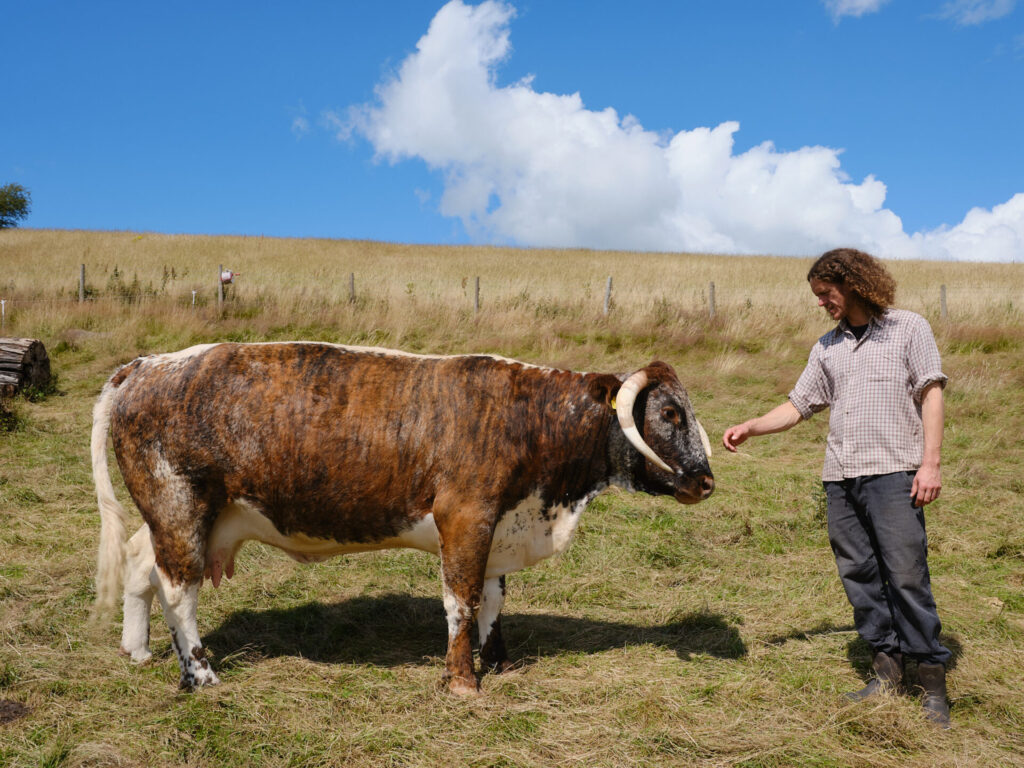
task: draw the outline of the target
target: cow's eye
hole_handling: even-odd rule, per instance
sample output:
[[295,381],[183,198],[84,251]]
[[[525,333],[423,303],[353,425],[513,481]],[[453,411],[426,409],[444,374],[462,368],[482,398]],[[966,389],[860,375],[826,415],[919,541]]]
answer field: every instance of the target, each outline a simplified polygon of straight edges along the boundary
[[662,409],[661,414],[663,419],[674,425],[678,426],[680,422],[680,415],[677,409],[671,406],[667,406]]

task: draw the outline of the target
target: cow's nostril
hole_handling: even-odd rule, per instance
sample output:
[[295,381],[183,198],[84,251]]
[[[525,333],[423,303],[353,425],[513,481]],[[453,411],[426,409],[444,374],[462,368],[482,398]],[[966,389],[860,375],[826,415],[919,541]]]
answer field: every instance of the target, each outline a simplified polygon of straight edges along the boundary
[[705,475],[702,479],[701,483],[702,497],[705,498],[709,497],[712,493],[715,487],[715,482],[712,476]]

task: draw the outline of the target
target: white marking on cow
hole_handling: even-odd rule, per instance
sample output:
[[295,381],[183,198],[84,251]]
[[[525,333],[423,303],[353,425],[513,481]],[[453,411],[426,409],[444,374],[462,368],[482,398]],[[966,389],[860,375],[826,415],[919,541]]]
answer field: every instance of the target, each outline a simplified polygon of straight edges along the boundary
[[558,505],[547,508],[546,515],[543,502],[539,495],[531,495],[514,508],[506,512],[496,527],[486,570],[486,579],[521,570],[551,556],[559,554],[568,547],[577,528],[582,511],[601,489],[596,489],[570,506]]
[[161,601],[165,617],[171,630],[172,644],[178,657],[181,670],[181,686],[189,689],[208,685],[217,685],[220,681],[204,657],[197,624],[196,613],[199,583],[175,585],[158,565],[155,569],[158,586],[157,591]]
[[433,514],[427,514],[416,523],[412,528],[402,531],[397,539],[403,542],[402,546],[420,550],[434,554],[439,554],[439,537]]
[[302,534],[285,535],[253,504],[244,500],[238,500],[226,506],[219,515],[208,540],[206,556],[212,571],[221,569],[230,576],[236,552],[244,541],[256,540],[280,549],[297,561],[302,563],[317,562],[341,554],[396,548],[414,548],[435,554],[439,552],[438,536],[432,515],[428,514],[411,527],[402,531],[396,536],[372,542],[340,542],[330,539],[312,537]]
[[124,574],[124,593],[122,637],[120,650],[138,664],[149,659],[152,655],[149,648],[150,620],[152,601],[158,585],[155,569],[155,558],[149,526],[144,524],[128,541]]
[[[242,543],[248,540],[256,540],[280,549],[299,562],[316,562],[341,554],[396,548],[411,548],[438,555],[439,551],[438,533],[432,514],[427,514],[412,526],[391,537],[371,542],[342,542],[299,534],[285,535],[252,503],[240,499],[222,509],[208,540],[206,556],[211,578],[214,572],[221,570],[230,576],[235,555]],[[601,489],[597,489],[570,506],[562,505],[551,507],[545,517],[541,498],[537,495],[530,496],[504,515],[495,530],[485,575],[489,579],[520,570],[565,550],[571,542],[583,510]]]
[[161,497],[165,503],[171,503],[172,509],[179,512],[191,509],[193,502],[193,490],[191,485],[185,477],[177,473],[161,452],[161,448],[158,443],[156,450],[156,459],[153,464],[153,471],[152,478],[161,489]]
[[145,364],[162,368],[177,368],[196,356],[213,348],[219,344],[215,343],[209,343],[197,345],[172,353],[164,353],[141,358]]
[[441,574],[443,601],[447,621],[449,644],[453,641],[459,630],[460,626],[463,622],[472,620],[472,609],[449,588],[442,565]]
[[502,590],[500,576],[485,579],[482,591],[480,608],[478,613],[477,622],[480,648],[483,648],[503,607],[505,596]]
[[[437,360],[480,357],[516,365],[529,369],[551,372],[559,369],[527,363],[497,355],[489,354],[437,355],[415,353],[386,348],[336,344],[327,342],[305,341],[278,341],[274,342],[249,342],[245,346],[315,345],[313,346],[325,346],[354,353],[370,354],[382,357],[402,357],[429,360]],[[220,342],[196,345],[173,353],[163,353],[140,358],[145,364],[165,368],[175,368],[195,357],[221,344]]]

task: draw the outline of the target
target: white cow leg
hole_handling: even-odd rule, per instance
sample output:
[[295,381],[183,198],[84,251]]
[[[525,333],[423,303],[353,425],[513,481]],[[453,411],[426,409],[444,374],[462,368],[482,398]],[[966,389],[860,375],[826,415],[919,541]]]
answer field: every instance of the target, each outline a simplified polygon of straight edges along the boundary
[[481,606],[477,616],[477,622],[480,645],[480,654],[481,666],[486,670],[500,673],[511,667],[501,632],[500,615],[505,599],[505,575],[486,579],[483,586]]
[[144,524],[129,541],[125,566],[124,587],[123,627],[120,652],[131,657],[134,662],[144,662],[152,656],[149,646],[151,606],[156,591],[155,560],[149,528]]
[[180,686],[184,689],[190,690],[206,685],[214,685],[220,682],[206,658],[199,636],[196,614],[198,593],[201,582],[174,585],[158,565],[155,569],[158,579],[158,592],[171,633],[172,643],[178,658],[181,672]]

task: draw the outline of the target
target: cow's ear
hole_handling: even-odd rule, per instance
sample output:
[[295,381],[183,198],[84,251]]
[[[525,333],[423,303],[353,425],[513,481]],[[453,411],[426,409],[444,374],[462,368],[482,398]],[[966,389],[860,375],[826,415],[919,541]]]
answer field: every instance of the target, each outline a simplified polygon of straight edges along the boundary
[[678,379],[677,375],[672,366],[665,362],[658,360],[653,360],[645,369],[651,382],[657,383],[661,383]]
[[613,409],[615,397],[622,383],[619,378],[611,374],[603,374],[592,377],[588,383],[588,391],[591,398],[600,404]]

